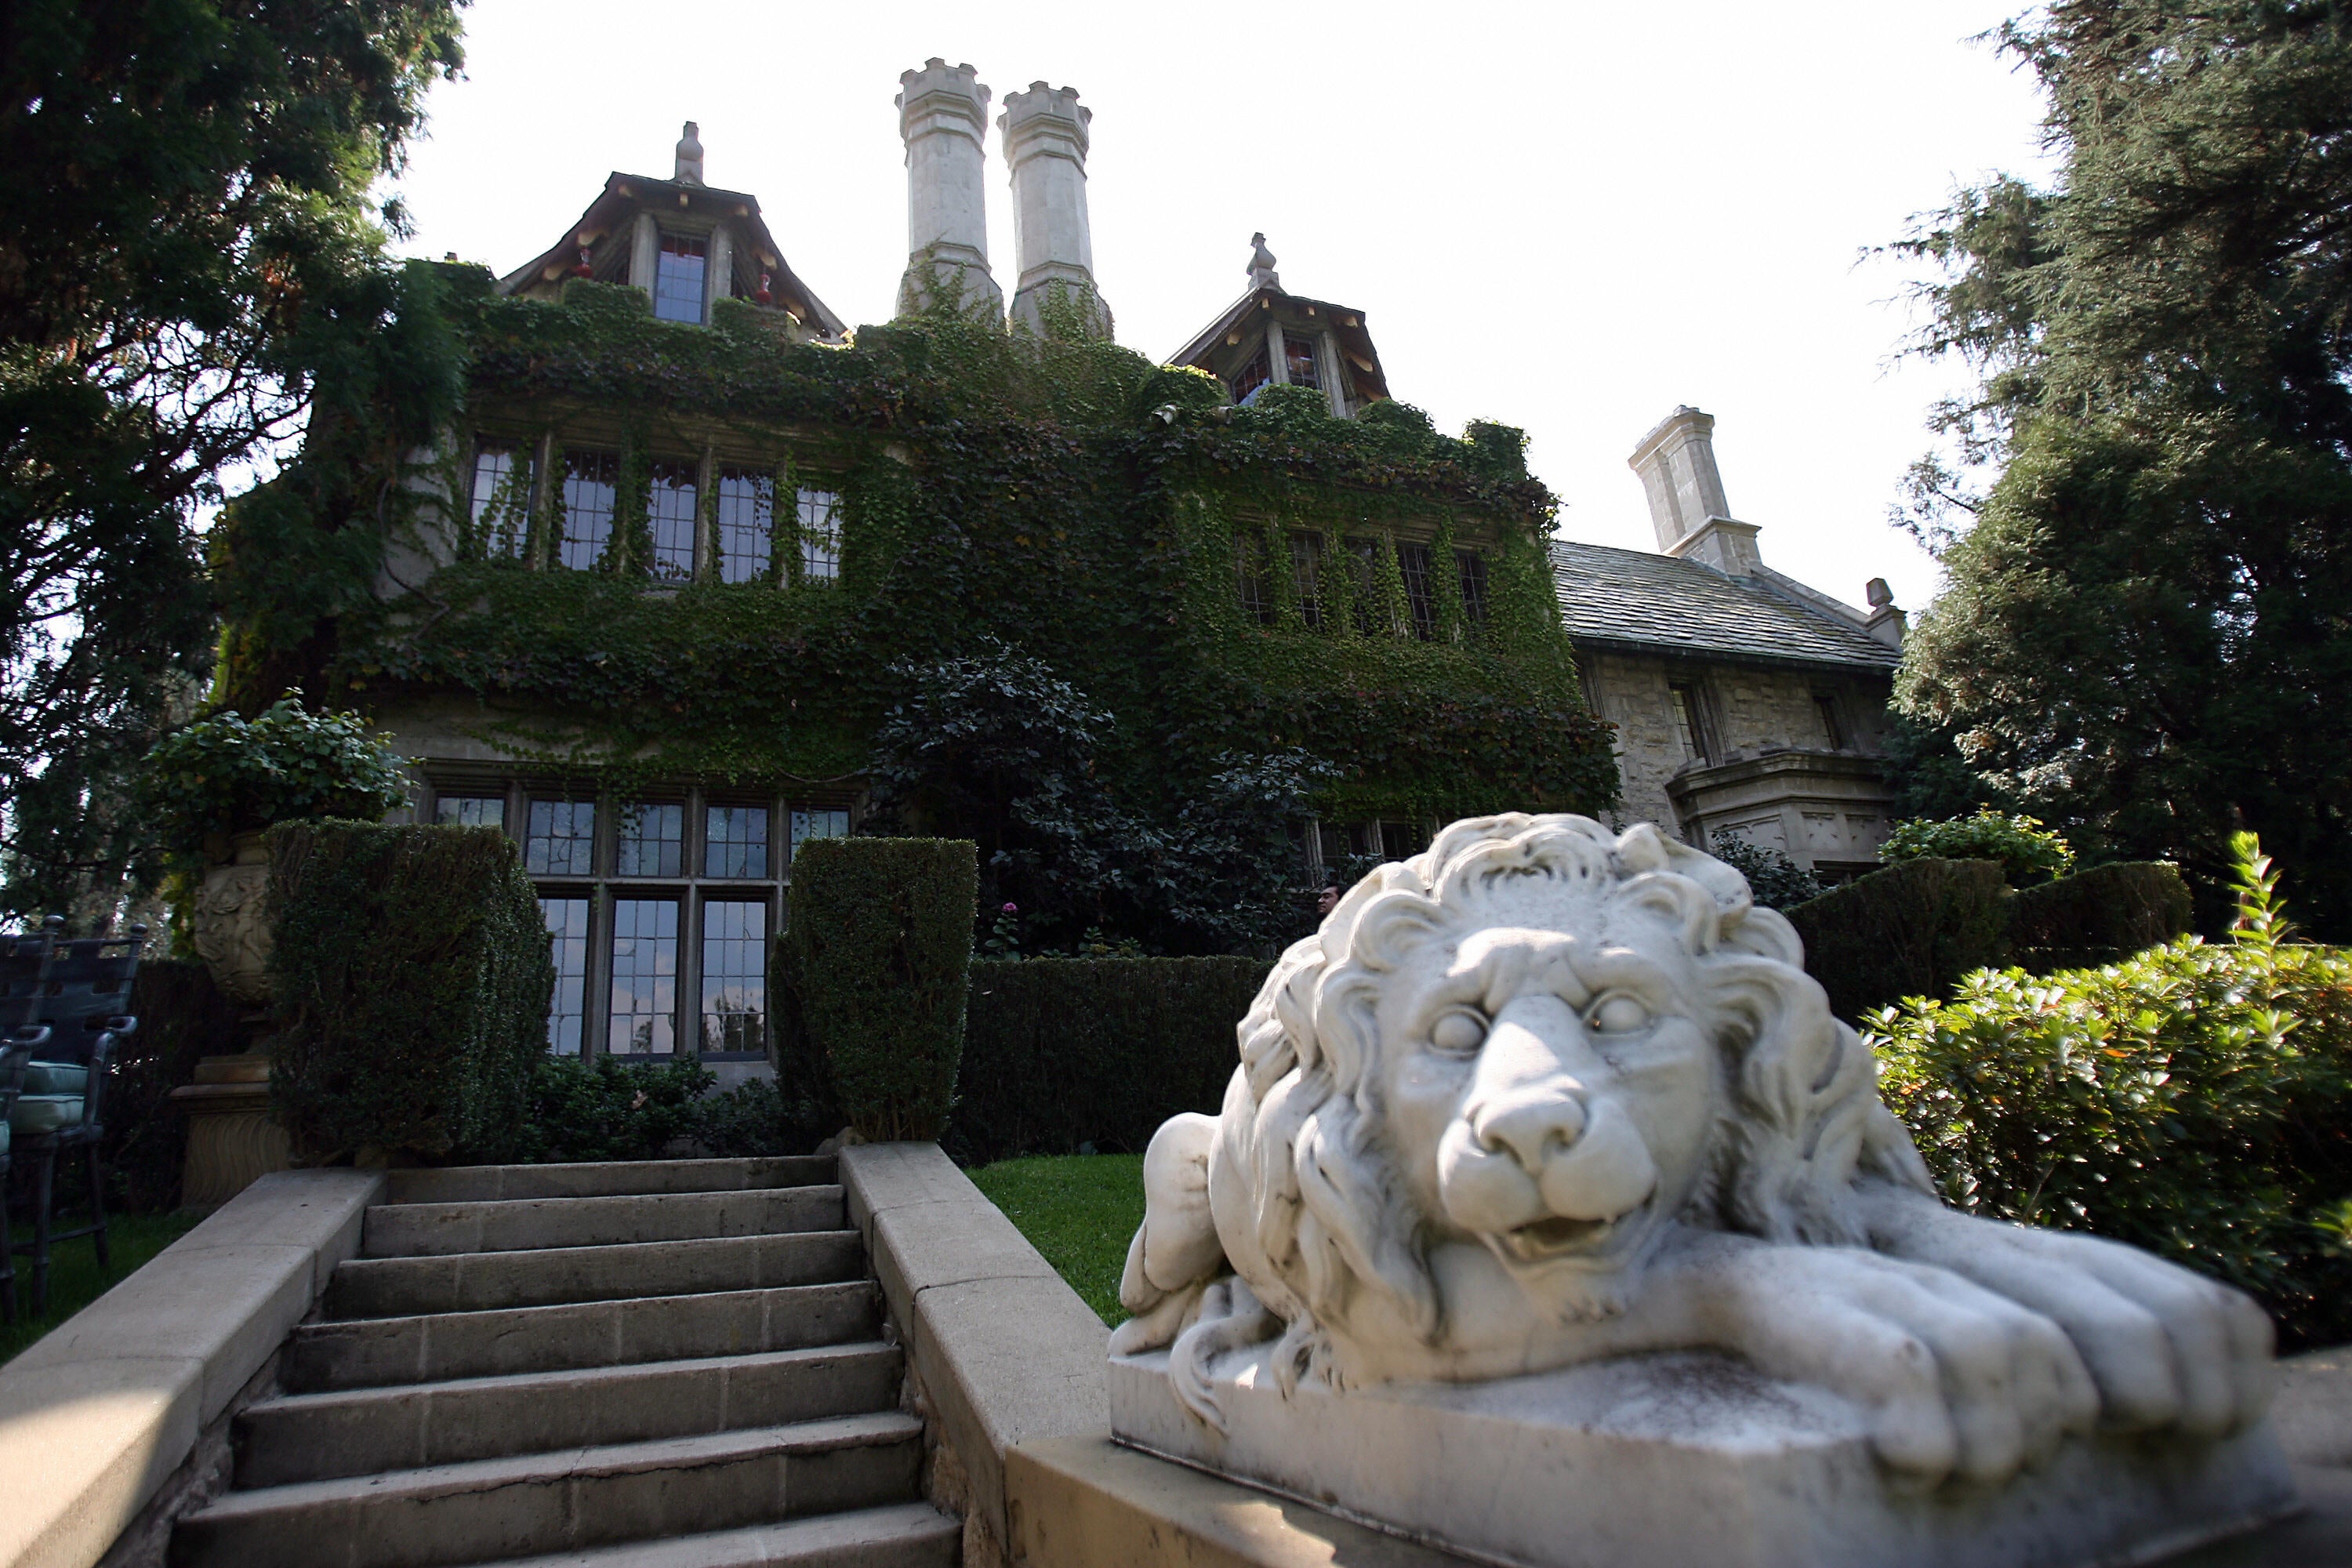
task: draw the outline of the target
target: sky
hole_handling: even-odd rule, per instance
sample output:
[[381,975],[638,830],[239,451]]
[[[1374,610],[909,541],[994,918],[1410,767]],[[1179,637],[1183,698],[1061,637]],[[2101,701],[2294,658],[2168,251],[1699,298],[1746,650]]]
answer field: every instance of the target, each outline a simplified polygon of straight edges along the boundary
[[[1964,368],[1895,359],[1916,310],[1904,298],[1915,268],[1864,253],[1991,172],[2046,177],[2033,82],[1979,37],[2021,5],[1957,0],[1805,3],[1328,5],[1295,0],[1145,5],[604,4],[603,0],[477,0],[467,13],[467,73],[431,90],[428,128],[397,184],[416,226],[406,254],[461,257],[506,273],[555,243],[614,170],[667,177],[683,121],[698,121],[709,184],[755,194],[792,268],[847,322],[887,321],[907,255],[904,174],[894,100],[899,74],[934,56],[975,65],[995,100],[1038,80],[1076,89],[1093,113],[1088,186],[1097,279],[1122,343],[1163,359],[1244,292],[1251,233],[1265,231],[1287,289],[1361,310],[1395,396],[1427,409],[1444,431],[1490,417],[1528,430],[1531,468],[1561,498],[1560,533],[1581,541],[1657,549],[1628,454],[1679,403],[1708,411],[1731,511],[1757,525],[1765,563],[1855,605],[1874,575],[1916,611],[1937,589],[1936,563],[1886,521],[1906,468],[1927,449],[1928,405],[1968,383]],[[1009,294],[1015,268],[1001,138],[991,130],[987,172],[992,262]]]

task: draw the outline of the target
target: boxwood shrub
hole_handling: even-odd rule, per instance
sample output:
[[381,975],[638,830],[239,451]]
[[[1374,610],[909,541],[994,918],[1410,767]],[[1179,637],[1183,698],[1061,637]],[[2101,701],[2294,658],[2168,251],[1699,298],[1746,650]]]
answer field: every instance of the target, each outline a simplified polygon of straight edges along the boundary
[[2286,941],[2268,864],[2250,855],[2237,930],[2221,942],[2183,936],[2112,965],[2033,976],[2018,968],[1970,974],[1950,1001],[1909,1000],[1874,1017],[1868,1034],[1883,1062],[1882,1092],[1911,1132],[1948,1201],[1979,1215],[2095,1232],[2146,1247],[2249,1290],[2275,1316],[2289,1348],[2352,1340],[2352,1256],[2343,1233],[2352,1188],[2352,1128],[2343,1112],[2352,1077],[2352,952]]
[[271,1047],[273,1103],[299,1159],[312,1163],[349,1156],[443,1158],[459,1151],[498,1152],[523,1122],[530,1072],[546,1049],[546,1022],[554,977],[547,931],[512,839],[496,828],[394,826],[320,820],[278,824],[268,835],[273,947],[268,967],[280,1029]]
[[978,881],[975,845],[970,840],[859,837],[808,841],[793,856],[788,925],[778,945],[777,991],[782,993],[781,1071],[791,1083],[815,1087],[856,1131],[869,1140],[939,1139],[948,1119],[963,1047],[968,974]]
[[1804,943],[1807,971],[1822,984],[1836,1016],[1853,1021],[1906,995],[1946,995],[1963,974],[2004,961],[2007,950],[2004,878],[2000,863],[1925,858],[1902,861],[1784,910]]
[[2166,862],[2112,863],[2019,890],[2009,901],[2008,921],[2011,962],[2035,973],[2104,965],[2187,933],[2191,928],[2192,897],[2177,867]]
[[1238,1058],[1234,1029],[1269,972],[1266,961],[1237,957],[1040,959],[973,964],[962,1073],[945,1144],[958,1160],[979,1164],[1020,1154],[1141,1152],[1163,1120],[1181,1110],[1216,1111]]

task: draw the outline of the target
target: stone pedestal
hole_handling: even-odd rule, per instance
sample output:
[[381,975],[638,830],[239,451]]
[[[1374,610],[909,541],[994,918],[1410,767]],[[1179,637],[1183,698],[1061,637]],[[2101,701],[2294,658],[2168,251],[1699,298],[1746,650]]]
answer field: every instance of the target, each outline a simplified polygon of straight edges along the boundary
[[189,1133],[184,1167],[182,1205],[209,1210],[226,1203],[263,1174],[290,1169],[290,1145],[285,1131],[271,1120],[268,1057],[256,1053],[201,1058],[194,1083],[173,1089],[170,1099],[189,1116]]
[[2073,1568],[2073,1564],[2142,1563],[2263,1523],[2297,1506],[2286,1462],[2267,1424],[2220,1443],[2116,1437],[2069,1442],[2049,1461],[1995,1489],[1949,1484],[1925,1492],[1893,1482],[1870,1452],[1861,1412],[1825,1392],[1769,1381],[1731,1359],[1705,1355],[1648,1356],[1476,1384],[1393,1384],[1335,1394],[1318,1384],[1279,1394],[1263,1347],[1220,1359],[1212,1383],[1231,1430],[1221,1435],[1183,1410],[1168,1386],[1165,1352],[1110,1361],[1112,1428],[1121,1442],[1482,1560],[1532,1568],[1636,1568],[1688,1562],[1720,1568]]

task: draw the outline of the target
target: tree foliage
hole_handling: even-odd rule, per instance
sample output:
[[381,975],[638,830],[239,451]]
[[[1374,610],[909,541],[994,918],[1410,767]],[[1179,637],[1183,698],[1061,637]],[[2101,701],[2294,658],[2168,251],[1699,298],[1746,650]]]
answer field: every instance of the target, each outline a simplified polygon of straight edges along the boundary
[[110,893],[141,845],[121,783],[176,706],[184,711],[208,663],[212,614],[194,522],[229,468],[312,421],[321,371],[373,353],[388,306],[371,184],[398,167],[428,82],[458,67],[457,0],[20,0],[0,10],[0,812],[9,826],[7,906],[21,910]]
[[[2352,5],[2338,0],[2063,0],[2000,35],[2042,79],[2061,176],[2045,191],[2006,178],[1961,193],[1896,249],[1941,267],[1917,351],[1961,356],[1982,374],[1975,393],[1938,411],[1946,450],[1915,470],[1912,522],[1942,553],[1950,586],[1915,626],[1896,687],[1902,709],[1956,745],[1990,797],[2056,821],[2091,858],[2171,858],[2188,868],[2209,913],[2225,909],[2229,836],[2250,826],[2300,868],[2312,925],[2329,933],[2352,929],[2352,710],[2339,697],[2352,677]],[[1972,492],[1961,476],[1974,464],[1999,469],[1989,489]]]

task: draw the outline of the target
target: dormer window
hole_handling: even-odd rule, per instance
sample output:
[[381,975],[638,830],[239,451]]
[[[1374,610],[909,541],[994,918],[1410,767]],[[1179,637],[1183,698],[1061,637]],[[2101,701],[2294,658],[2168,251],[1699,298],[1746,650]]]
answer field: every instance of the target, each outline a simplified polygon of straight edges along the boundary
[[665,233],[660,237],[653,294],[654,312],[657,319],[699,324],[704,319],[707,242],[704,238]]
[[1236,404],[1245,404],[1249,398],[1272,380],[1267,352],[1262,345],[1253,358],[1247,361],[1233,379],[1231,384],[1234,400]]
[[1319,370],[1316,336],[1286,331],[1284,335],[1285,366],[1288,383],[1293,385],[1322,391],[1323,382]]

